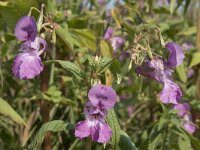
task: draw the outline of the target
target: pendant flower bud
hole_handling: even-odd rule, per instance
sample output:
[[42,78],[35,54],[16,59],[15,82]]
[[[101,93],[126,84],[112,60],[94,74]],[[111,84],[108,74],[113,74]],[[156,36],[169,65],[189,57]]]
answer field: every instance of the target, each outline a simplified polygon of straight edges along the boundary
[[172,42],[168,42],[165,47],[168,51],[169,50],[170,53],[168,59],[166,63],[168,64],[165,64],[169,67],[174,68],[182,64],[183,63],[184,55],[182,47],[177,44]]

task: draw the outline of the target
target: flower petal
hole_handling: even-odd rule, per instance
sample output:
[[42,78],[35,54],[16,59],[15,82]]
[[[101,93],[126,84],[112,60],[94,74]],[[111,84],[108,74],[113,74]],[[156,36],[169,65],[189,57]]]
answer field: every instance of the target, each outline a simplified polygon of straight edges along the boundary
[[105,143],[109,141],[112,135],[112,131],[110,127],[109,128],[108,124],[104,123],[100,123],[99,133],[99,137],[97,141],[100,143]]
[[182,117],[188,113],[190,109],[190,107],[188,103],[186,103],[180,104],[180,103],[176,105],[175,104],[173,108],[176,110],[178,110],[178,114],[181,118]]
[[104,34],[104,39],[107,40],[111,39],[113,33],[113,29],[114,28],[110,27],[106,30],[105,36]]
[[23,43],[22,44],[21,48],[23,52],[29,52],[35,50],[35,52],[39,52],[38,55],[39,55],[44,52],[47,48],[47,44],[45,40],[44,39],[40,37],[36,37],[34,41],[27,41]]
[[195,132],[196,128],[196,127],[192,122],[188,121],[184,123],[183,122],[183,127],[188,133],[193,134]]
[[167,103],[178,104],[178,103],[182,96],[182,93],[179,86],[177,84],[170,80],[166,80],[168,81],[165,81],[163,89],[160,93],[160,98],[163,103]]
[[82,139],[86,137],[90,136],[90,128],[87,120],[83,121],[81,121],[76,124],[75,129],[75,137],[77,137],[81,139]]
[[182,47],[177,44],[172,42],[168,42],[165,47],[167,48],[165,49],[168,49],[170,53],[168,59],[166,63],[168,67],[174,68],[182,64],[183,63],[184,55]]
[[15,58],[12,70],[14,75],[17,77],[17,78],[26,80],[27,79],[31,79],[35,77],[40,74],[43,69],[43,65],[40,57],[35,53],[19,53]]
[[125,39],[121,37],[113,37],[111,40],[111,44],[112,46],[114,51],[115,51],[123,45],[125,41]]
[[30,16],[25,16],[21,18],[17,23],[15,29],[15,36],[16,36],[18,40],[24,41],[28,41],[29,40],[34,41],[36,37],[37,32],[37,28],[36,23],[34,17]]
[[99,121],[95,123],[97,124],[96,125],[92,127],[91,137],[93,141],[95,141],[101,143],[105,143],[109,141],[112,135],[112,131],[110,127],[104,122]]
[[117,96],[115,91],[112,87],[104,85],[98,84],[94,86],[89,90],[89,91],[88,95],[89,99],[93,106],[97,107],[97,106],[99,107],[106,108],[108,109],[113,107],[117,100]]

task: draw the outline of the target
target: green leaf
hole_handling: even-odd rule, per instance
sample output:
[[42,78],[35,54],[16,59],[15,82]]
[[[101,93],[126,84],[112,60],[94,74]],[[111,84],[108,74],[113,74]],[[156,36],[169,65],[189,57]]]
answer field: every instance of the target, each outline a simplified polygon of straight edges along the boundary
[[119,144],[120,138],[120,131],[119,133],[120,129],[121,131],[120,126],[118,122],[117,117],[115,113],[114,109],[110,109],[112,110],[109,110],[107,117],[107,121],[112,130],[112,140],[111,138],[112,143],[114,146],[115,147]]
[[121,15],[118,8],[113,8],[111,11],[112,16],[114,19],[119,29],[120,27],[121,29],[122,21]]
[[184,65],[183,64],[179,66],[176,68],[176,70],[181,81],[185,83],[187,80],[187,79],[185,71]]
[[105,58],[100,58],[100,60],[97,71],[98,73],[102,73],[102,72],[106,71],[112,62],[112,58],[103,57]]
[[197,52],[192,55],[192,59],[189,66],[190,68],[200,63],[200,58],[199,60],[200,56],[200,52]]
[[14,28],[16,23],[19,18],[25,15],[27,15],[28,11],[29,11],[30,7],[37,7],[37,2],[34,0],[25,1],[23,0],[12,0],[14,1],[9,1],[9,4],[5,5],[0,5],[0,15],[2,18],[4,23],[9,27],[13,29]]
[[4,115],[10,118],[14,121],[19,124],[24,124],[25,126],[25,122],[17,112],[11,107],[9,103],[8,103],[4,100],[1,98],[0,99],[0,114]]
[[182,31],[178,33],[178,35],[189,36],[196,34],[197,30],[196,26],[191,26],[193,27],[190,27],[186,29],[185,29]]
[[159,124],[155,125],[150,134],[149,141],[148,150],[153,150],[157,149],[157,148],[159,145],[163,140],[164,134],[163,135],[162,129],[160,129],[158,125]]
[[101,41],[100,39],[100,50],[103,57],[108,57],[112,58],[113,54],[113,50],[110,44],[106,42],[106,41],[102,39]]
[[129,137],[127,133],[122,130],[121,129],[120,134],[121,132],[119,145],[122,150],[137,150],[136,146],[135,145],[132,141],[130,137]]
[[44,62],[44,64],[59,63],[63,68],[72,73],[75,77],[79,78],[83,78],[84,74],[82,70],[76,65],[73,63],[69,61],[57,60],[52,60]]
[[121,84],[120,83],[122,79],[122,73],[121,66],[119,60],[115,59],[110,66],[110,68],[109,68],[111,72],[117,80],[116,79],[117,83],[117,84]]
[[64,25],[56,29],[56,33],[63,41],[69,49],[69,50],[73,51],[74,44],[75,45],[80,47],[79,41],[73,36],[74,35],[70,33],[67,25]]
[[170,3],[170,13],[173,14],[175,8],[176,2],[176,0],[171,0]]
[[187,11],[190,4],[191,0],[185,0],[184,12],[184,16],[185,15]]
[[58,132],[65,131],[69,129],[73,128],[72,124],[69,124],[61,120],[53,120],[55,121],[48,122],[42,125],[42,126],[38,132],[37,133],[32,142],[30,146],[30,149],[40,149],[41,145],[42,144],[46,134],[49,131],[54,132]]
[[79,42],[82,47],[85,47],[89,49],[94,51],[95,49],[96,51],[96,37],[94,33],[90,30],[86,29],[70,29],[70,33],[73,34],[75,39]]

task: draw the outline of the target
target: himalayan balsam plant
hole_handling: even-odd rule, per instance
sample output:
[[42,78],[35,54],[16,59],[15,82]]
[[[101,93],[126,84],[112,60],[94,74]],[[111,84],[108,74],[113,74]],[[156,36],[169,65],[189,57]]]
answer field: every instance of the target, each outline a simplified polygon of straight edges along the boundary
[[0,65],[0,120],[0,149],[18,149],[71,150],[81,149],[92,150],[106,149],[125,150],[200,150],[199,130],[200,118],[200,23],[200,3],[196,1],[180,0],[156,0],[152,1],[136,0],[65,0],[23,1],[19,0],[9,1],[0,1],[0,52],[1,56]]

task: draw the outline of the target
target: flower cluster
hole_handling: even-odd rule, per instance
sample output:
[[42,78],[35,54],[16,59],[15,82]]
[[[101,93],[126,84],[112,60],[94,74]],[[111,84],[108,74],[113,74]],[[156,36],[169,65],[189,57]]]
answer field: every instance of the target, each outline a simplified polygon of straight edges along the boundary
[[184,58],[184,54],[182,48],[178,45],[176,43],[170,42],[168,43],[167,43],[165,47],[169,50],[170,53],[168,58],[165,62],[162,58],[155,58],[151,59],[147,58],[148,59],[144,60],[141,66],[136,67],[136,72],[139,74],[144,76],[155,80],[162,84],[163,84],[163,89],[160,93],[160,99],[163,103],[167,103],[178,104],[178,103],[182,96],[182,93],[179,86],[175,83],[173,81],[171,77],[172,74],[174,69],[181,64],[182,64]]
[[179,86],[175,83],[173,81],[171,77],[172,73],[175,68],[183,63],[184,55],[183,51],[181,47],[175,43],[171,42],[170,42],[165,45],[165,48],[169,51],[169,55],[167,60],[163,60],[162,58],[156,58],[150,59],[148,58],[144,60],[141,66],[136,67],[136,72],[139,74],[157,81],[162,84],[163,84],[163,88],[161,92],[160,93],[160,100],[164,103],[169,103],[173,104],[173,108],[177,110],[178,110],[178,115],[183,118],[183,123],[182,121],[183,128],[187,131],[192,134],[195,130],[196,129],[195,125],[191,122],[191,116],[189,113],[189,106],[187,103],[181,104],[179,102],[182,96],[182,93]]
[[105,118],[109,109],[111,109],[114,105],[116,103],[117,97],[115,90],[111,87],[105,85],[97,84],[90,89],[88,95],[89,100],[86,104],[84,108],[84,114],[86,119],[83,121],[78,122],[75,127],[75,136],[81,139],[85,138],[86,137],[91,137],[92,140],[101,143],[106,143],[111,138],[112,132],[111,128],[108,125],[105,121]]
[[31,79],[40,74],[43,69],[43,65],[40,57],[39,56],[46,50],[47,46],[47,44],[45,40],[37,35],[37,28],[36,23],[34,17],[30,16],[23,16],[17,23],[15,29],[15,35],[18,40],[23,41],[23,42],[20,49],[21,49],[21,53],[18,54],[15,58],[12,70],[13,73],[17,78],[26,80],[27,79]]
[[190,112],[190,107],[188,103],[184,103],[182,104],[178,104],[173,107],[173,109],[177,110],[178,111],[178,115],[182,118],[182,123],[183,127],[188,133],[193,134],[195,132],[196,128],[196,127],[192,122],[192,118]]

